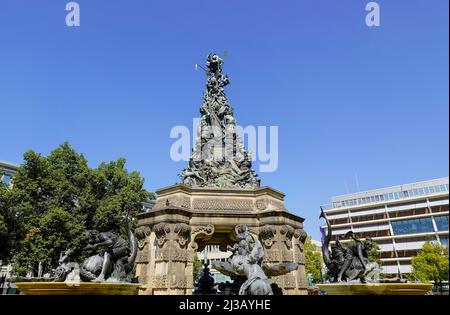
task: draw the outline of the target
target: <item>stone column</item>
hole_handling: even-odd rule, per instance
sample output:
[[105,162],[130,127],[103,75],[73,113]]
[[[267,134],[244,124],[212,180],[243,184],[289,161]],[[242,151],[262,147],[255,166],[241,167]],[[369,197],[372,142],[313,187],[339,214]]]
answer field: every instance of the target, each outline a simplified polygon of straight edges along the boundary
[[299,264],[297,271],[294,272],[295,274],[297,286],[297,291],[295,294],[307,295],[307,289],[308,285],[306,277],[305,264],[304,243],[308,234],[301,228],[294,231],[293,240],[293,244],[294,262]]
[[[271,264],[296,262],[295,253],[292,239],[294,235],[295,229],[289,225],[265,225],[260,228],[259,238],[265,249],[264,256],[264,263]],[[273,282],[277,284],[283,290],[283,294],[289,295],[292,294],[301,294],[301,282],[297,281],[299,278],[304,279],[304,269],[299,265],[299,270],[293,271],[287,274],[280,276],[272,277]]]
[[187,246],[190,240],[191,227],[184,223],[158,223],[153,228],[156,246],[154,263],[154,272],[151,285],[153,289],[153,292],[156,296],[161,294],[168,295],[172,294],[181,295],[186,294],[187,288],[187,280],[185,270],[188,263],[188,251]]
[[136,259],[136,276],[138,277],[140,285],[141,285],[140,289],[139,294],[151,294],[151,287],[149,286],[151,275],[151,266],[150,262],[152,261],[153,255],[151,254],[152,246],[151,247],[152,233],[150,226],[143,226],[136,229],[135,233],[138,240],[138,253]]

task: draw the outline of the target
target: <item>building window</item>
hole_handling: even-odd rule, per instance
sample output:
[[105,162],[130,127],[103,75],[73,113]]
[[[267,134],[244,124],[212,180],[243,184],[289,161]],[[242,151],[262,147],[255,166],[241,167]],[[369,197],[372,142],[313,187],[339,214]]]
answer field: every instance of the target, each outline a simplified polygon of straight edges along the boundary
[[447,216],[437,216],[434,218],[436,223],[437,229],[439,231],[448,231],[449,229],[449,217]]
[[418,233],[434,232],[434,230],[431,218],[421,218],[419,219],[402,220],[396,221],[392,221],[392,226],[394,234],[395,235]]
[[8,185],[9,185],[11,178],[11,176],[9,175],[3,175],[2,180],[3,184]]
[[448,242],[449,240],[448,236],[440,236],[440,241],[441,245],[445,248],[448,248]]

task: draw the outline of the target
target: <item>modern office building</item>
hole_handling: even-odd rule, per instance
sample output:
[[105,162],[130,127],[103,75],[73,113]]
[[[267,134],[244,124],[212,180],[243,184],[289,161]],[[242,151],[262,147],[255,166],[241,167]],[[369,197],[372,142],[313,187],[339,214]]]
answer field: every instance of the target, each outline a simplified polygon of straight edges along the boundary
[[11,180],[13,176],[16,172],[19,167],[19,165],[14,163],[12,163],[0,160],[0,182],[9,186],[10,185],[12,184]]
[[441,243],[444,247],[448,248],[449,232],[449,177],[437,179],[356,193],[333,197],[332,204],[321,206],[329,220],[333,235],[342,236],[351,229],[361,239],[370,237],[379,245],[383,271],[387,276],[403,275],[411,272],[411,260],[426,241],[436,241]]

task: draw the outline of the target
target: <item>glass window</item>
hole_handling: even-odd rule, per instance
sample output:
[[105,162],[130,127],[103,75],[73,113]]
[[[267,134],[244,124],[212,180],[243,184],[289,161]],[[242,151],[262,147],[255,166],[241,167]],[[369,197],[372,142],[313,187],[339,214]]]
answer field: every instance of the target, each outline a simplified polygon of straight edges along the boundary
[[5,174],[2,178],[2,180],[3,184],[8,185],[10,181],[11,177],[12,176],[6,175]]
[[449,217],[447,216],[437,216],[434,218],[435,220],[438,231],[448,231],[449,229]]
[[429,187],[425,187],[424,190],[426,194],[429,194],[430,192]]
[[446,189],[445,185],[440,185],[440,189],[442,192],[446,191]]
[[449,239],[448,236],[440,236],[440,240],[441,244],[444,248],[448,248],[448,243]]
[[418,233],[433,232],[434,230],[431,218],[422,218],[418,219],[412,219],[406,220],[392,221],[392,225],[393,231],[395,235],[407,234]]
[[408,197],[409,195],[408,191],[403,191],[403,195],[404,197]]

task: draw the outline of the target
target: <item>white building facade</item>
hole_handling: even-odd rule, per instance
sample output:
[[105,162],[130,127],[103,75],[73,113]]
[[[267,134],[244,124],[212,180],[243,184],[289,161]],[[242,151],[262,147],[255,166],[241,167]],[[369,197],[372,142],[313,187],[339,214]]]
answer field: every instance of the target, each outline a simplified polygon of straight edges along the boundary
[[19,167],[19,165],[17,164],[4,161],[0,160],[0,181],[4,184],[9,186],[12,185],[12,178],[13,176],[16,172]]
[[379,246],[383,272],[388,276],[403,275],[412,272],[411,260],[423,246],[426,241],[436,241],[448,249],[449,229],[449,177],[430,180],[333,197],[332,204],[322,206],[332,228],[332,234],[342,236],[351,229],[361,239],[371,237]]

